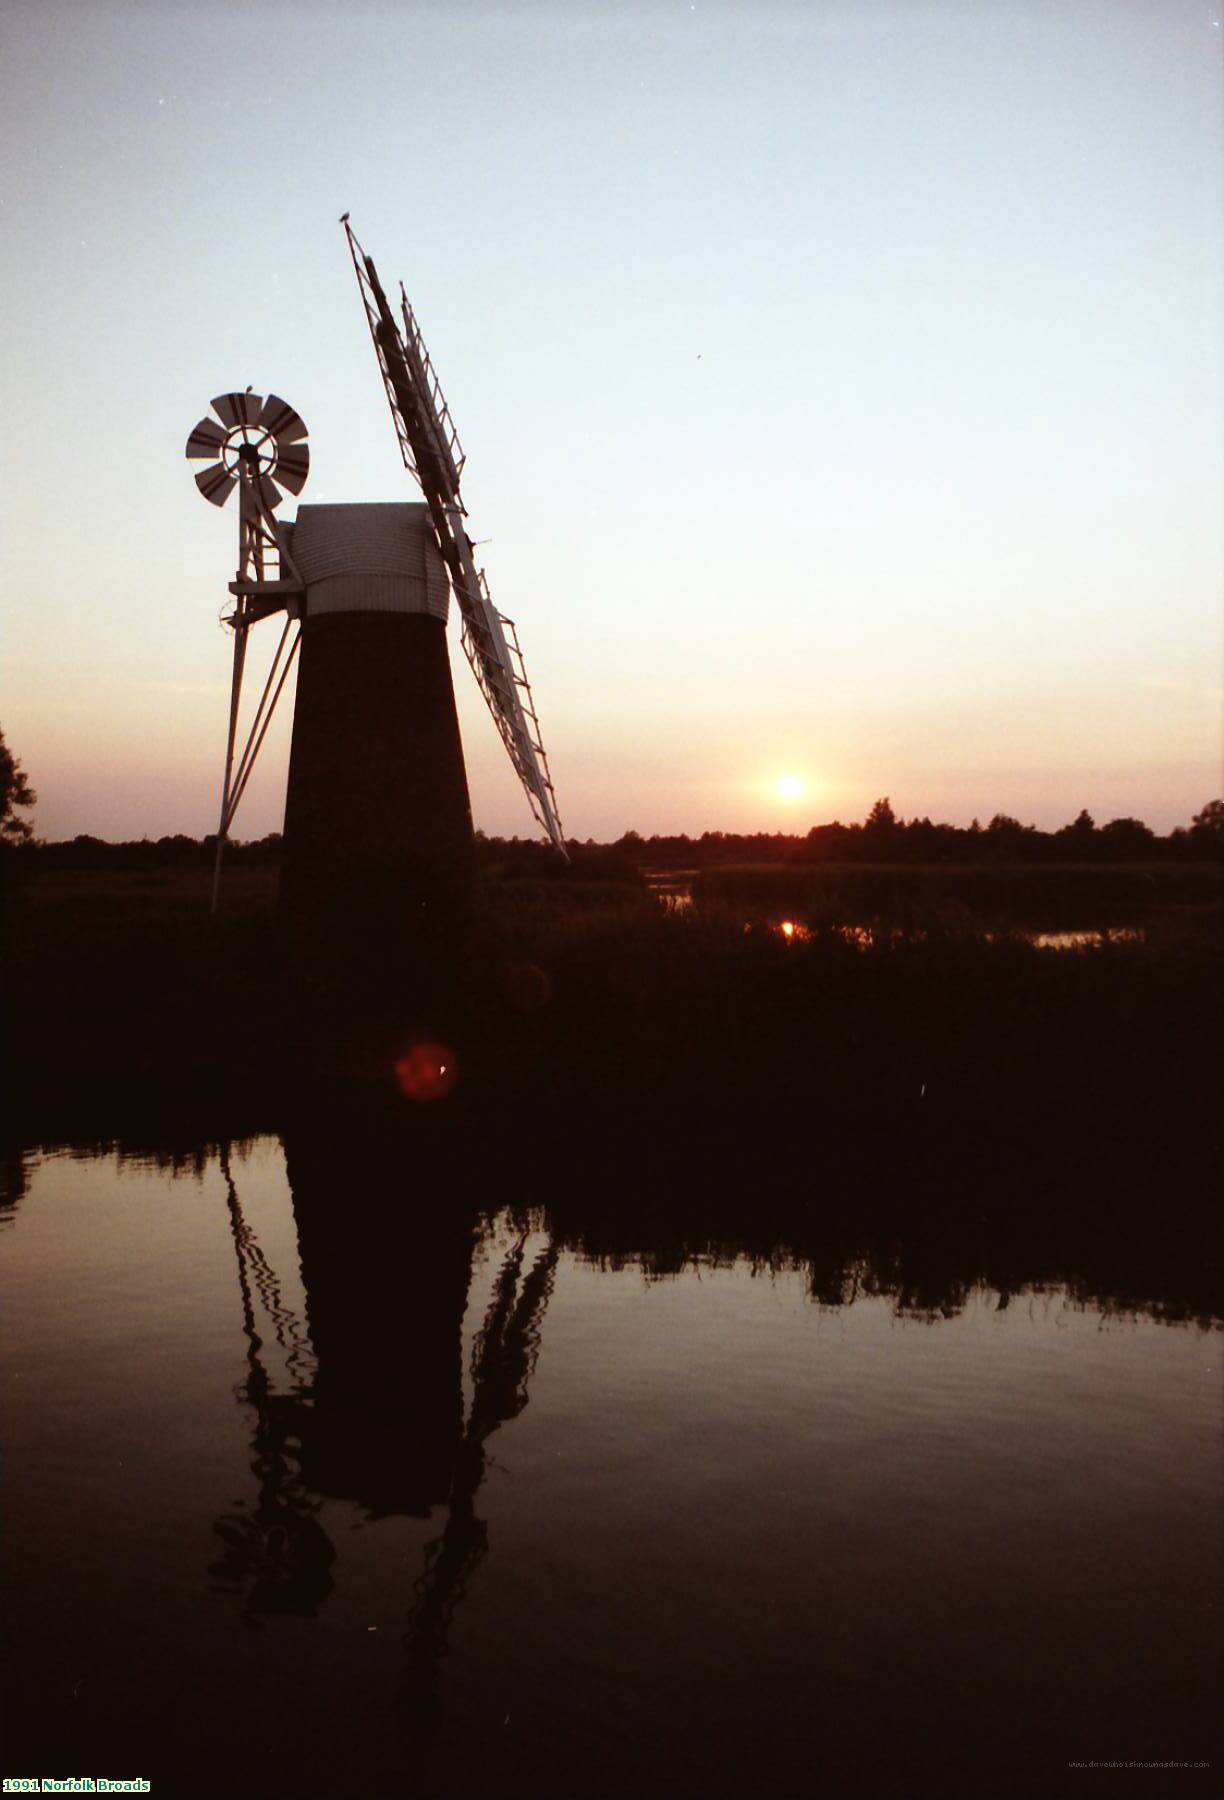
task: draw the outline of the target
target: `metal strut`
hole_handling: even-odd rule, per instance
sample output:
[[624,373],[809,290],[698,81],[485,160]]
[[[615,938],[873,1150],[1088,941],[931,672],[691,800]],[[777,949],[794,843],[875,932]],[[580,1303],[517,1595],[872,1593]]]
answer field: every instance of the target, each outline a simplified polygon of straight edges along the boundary
[[[211,915],[217,912],[225,844],[297,651],[301,634],[300,624],[282,668],[281,657],[294,620],[288,615],[243,750],[234,766],[247,636],[253,625],[286,605],[287,596],[302,590],[301,575],[280,538],[275,519],[262,498],[256,478],[244,464],[240,469],[239,560],[237,575],[229,590],[235,595],[235,611],[227,621],[235,635],[227,745],[210,907]],[[277,578],[270,582],[265,579],[270,557],[276,560]],[[290,580],[280,578],[288,569]]]

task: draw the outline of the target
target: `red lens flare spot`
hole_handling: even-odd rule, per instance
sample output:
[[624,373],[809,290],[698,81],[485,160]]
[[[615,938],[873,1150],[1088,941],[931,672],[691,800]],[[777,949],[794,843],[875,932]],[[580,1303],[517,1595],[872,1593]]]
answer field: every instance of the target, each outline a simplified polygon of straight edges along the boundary
[[394,1064],[395,1078],[402,1093],[411,1101],[427,1103],[445,1098],[454,1088],[458,1074],[457,1062],[454,1052],[447,1046],[435,1041],[419,1041],[409,1046]]

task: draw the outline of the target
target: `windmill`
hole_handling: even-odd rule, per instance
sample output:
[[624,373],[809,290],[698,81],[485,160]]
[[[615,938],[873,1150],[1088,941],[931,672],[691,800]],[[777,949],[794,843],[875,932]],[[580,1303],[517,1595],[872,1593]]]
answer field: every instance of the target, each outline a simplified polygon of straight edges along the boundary
[[[561,855],[567,854],[556,799],[515,627],[492,603],[483,570],[476,568],[460,490],[464,454],[411,308],[401,286],[401,325],[396,321],[371,259],[361,249],[345,215],[342,220],[403,461],[420,485],[424,503],[301,505],[292,525],[275,520],[282,487],[299,494],[308,470],[305,423],[284,400],[247,393],[222,395],[188,437],[187,457],[210,462],[195,479],[204,496],[218,506],[239,493],[239,564],[233,594],[234,665],[214,890],[214,911],[223,847],[293,661],[299,659],[286,811],[281,910],[295,916],[346,914],[359,925],[362,897],[379,892],[395,906],[437,913],[471,855],[472,821],[444,632],[451,592],[461,614],[463,648],[539,826]],[[283,610],[281,638],[241,755],[235,756],[247,634],[253,624]]]

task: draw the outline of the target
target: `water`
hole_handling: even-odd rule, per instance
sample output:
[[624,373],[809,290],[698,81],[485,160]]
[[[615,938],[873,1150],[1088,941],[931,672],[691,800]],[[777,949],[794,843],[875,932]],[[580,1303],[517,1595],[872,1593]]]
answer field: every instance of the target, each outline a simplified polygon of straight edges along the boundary
[[1218,1793],[1222,1762],[1216,1727],[1221,1553],[1220,1331],[1210,1324],[1166,1322],[1069,1283],[901,1287],[867,1258],[846,1265],[831,1305],[810,1261],[779,1244],[772,1256],[588,1250],[581,1191],[553,1211],[466,1206],[425,1155],[361,1144],[318,1126],[172,1165],[87,1154],[36,1157],[0,1242],[7,1300],[6,1609],[11,1640],[9,1771],[149,1777],[155,1795],[923,1795],[1084,1793],[1083,1760],[1216,1764],[1129,1771],[1127,1793]]
[[[1015,933],[1037,948],[1048,950],[1080,950],[1112,945],[1142,943],[1147,935],[1142,927],[1105,927],[1093,929],[1029,930]],[[693,905],[692,882],[697,870],[645,871],[646,883],[665,911],[678,914],[690,911]],[[924,931],[876,925],[841,924],[824,927],[850,944],[864,949],[901,940],[923,939]],[[813,936],[812,928],[800,920],[775,916],[763,919],[769,930],[790,942],[804,942]],[[998,934],[988,930],[981,932],[982,942],[994,942]],[[745,921],[745,929],[751,929],[753,921]]]

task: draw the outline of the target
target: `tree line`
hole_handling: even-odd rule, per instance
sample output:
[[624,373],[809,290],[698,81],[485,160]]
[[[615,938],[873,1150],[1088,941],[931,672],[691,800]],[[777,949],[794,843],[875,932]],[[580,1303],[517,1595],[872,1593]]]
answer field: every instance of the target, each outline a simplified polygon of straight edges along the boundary
[[[536,839],[475,834],[477,861],[483,867],[545,879],[555,876],[620,880],[650,869],[705,868],[737,864],[885,863],[889,864],[1024,863],[1133,863],[1224,859],[1224,800],[1211,801],[1189,824],[1161,837],[1136,818],[1115,819],[1099,827],[1085,810],[1057,831],[1044,832],[1002,814],[964,828],[919,817],[901,820],[886,799],[877,802],[863,823],[814,825],[806,834],[713,832],[645,836],[630,830],[611,843],[569,840],[570,863],[563,864],[549,845]],[[85,834],[63,842],[43,842],[30,837],[11,846],[23,859],[41,868],[114,870],[211,867],[217,839],[177,835],[113,843]],[[227,861],[236,866],[276,866],[280,860],[282,837],[274,833],[254,841],[236,841],[226,848]]]
[[1046,832],[1004,813],[996,813],[984,827],[976,818],[967,828],[934,821],[927,815],[902,820],[885,797],[876,801],[863,823],[832,822],[813,826],[805,835],[705,833],[698,837],[653,837],[646,840],[628,832],[616,848],[642,853],[647,861],[674,862],[690,856],[694,866],[746,861],[903,863],[1010,862],[1130,862],[1209,859],[1224,856],[1224,800],[1213,799],[1185,825],[1162,837],[1136,817],[1121,817],[1099,825],[1085,809],[1060,829]]
[[[910,863],[1031,862],[1116,863],[1224,859],[1224,799],[1212,799],[1186,824],[1161,837],[1137,817],[1120,817],[1099,825],[1085,809],[1063,827],[1049,833],[999,812],[984,826],[975,818],[968,827],[933,822],[928,816],[901,819],[885,796],[876,801],[863,822],[815,824],[806,834],[706,832],[644,836],[631,829],[609,844],[569,839],[570,865],[562,863],[550,846],[535,839],[501,838],[475,832],[477,859],[482,865],[541,876],[567,873],[612,879],[651,868],[701,868],[737,863]],[[209,865],[215,853],[215,835],[197,839],[181,834],[114,843],[85,834],[60,843],[38,840],[25,814],[38,799],[0,732],[0,845],[43,867],[89,869],[189,868]],[[227,859],[241,866],[275,865],[280,857],[280,833],[227,846]]]
[[[933,822],[928,816],[900,819],[886,796],[875,803],[864,822],[815,824],[806,834],[705,832],[695,836],[672,834],[644,836],[631,830],[609,844],[571,842],[568,846],[575,864],[616,864],[637,869],[708,868],[732,864],[907,863],[916,865],[995,862],[1126,863],[1224,859],[1224,799],[1211,800],[1185,825],[1162,837],[1137,818],[1117,818],[1099,826],[1085,809],[1060,829],[1048,833],[1000,812],[984,826],[975,818],[968,827]],[[549,848],[532,840],[490,838],[476,834],[485,861],[531,866],[534,873],[546,874],[552,860]]]

